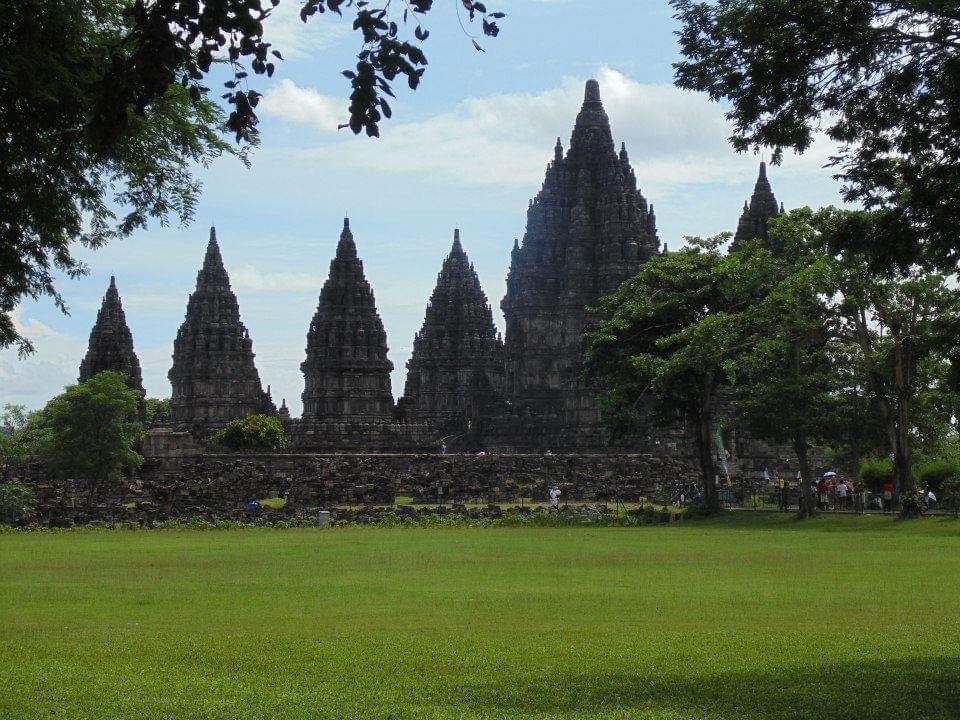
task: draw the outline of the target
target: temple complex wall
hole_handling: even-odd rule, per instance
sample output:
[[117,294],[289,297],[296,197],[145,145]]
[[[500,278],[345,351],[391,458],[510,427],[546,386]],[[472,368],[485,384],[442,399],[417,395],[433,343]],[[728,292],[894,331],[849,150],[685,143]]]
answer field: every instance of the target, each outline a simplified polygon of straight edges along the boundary
[[99,519],[160,520],[177,517],[235,517],[242,514],[248,502],[277,496],[286,498],[286,513],[308,514],[321,507],[392,503],[399,494],[423,501],[513,503],[522,497],[544,499],[548,484],[559,484],[566,499],[637,501],[642,496],[669,496],[675,487],[694,483],[697,469],[679,460],[642,455],[544,455],[330,454],[289,454],[203,454],[149,459],[130,485],[100,497],[91,505],[81,483],[49,479],[37,468],[20,479],[34,487],[38,498],[38,521],[60,525]]

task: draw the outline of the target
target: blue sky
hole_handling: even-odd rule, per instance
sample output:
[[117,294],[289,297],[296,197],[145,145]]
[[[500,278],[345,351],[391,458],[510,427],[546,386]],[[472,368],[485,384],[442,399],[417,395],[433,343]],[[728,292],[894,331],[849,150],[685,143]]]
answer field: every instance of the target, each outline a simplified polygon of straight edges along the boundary
[[[732,231],[757,174],[758,157],[734,154],[726,140],[730,132],[720,105],[673,87],[671,63],[678,59],[674,20],[666,0],[594,0],[589,4],[564,0],[489,0],[488,6],[507,12],[500,37],[479,39],[487,52],[478,54],[458,23],[455,0],[439,0],[425,25],[432,32],[424,48],[430,62],[421,87],[414,93],[398,82],[393,120],[384,123],[379,141],[335,129],[346,117],[348,86],[340,71],[352,65],[358,43],[347,22],[326,14],[300,24],[296,0],[284,0],[268,24],[268,37],[286,56],[272,79],[255,78],[250,85],[266,94],[260,110],[262,140],[249,170],[230,157],[197,172],[205,184],[195,223],[187,227],[155,227],[93,253],[78,249],[91,268],[90,276],[58,283],[72,314],[63,317],[49,302],[27,303],[17,309],[17,324],[37,345],[37,354],[21,361],[12,350],[0,351],[0,401],[39,407],[75,378],[109,275],[115,274],[150,396],[168,397],[171,346],[202,260],[210,224],[214,223],[244,321],[251,333],[262,382],[299,415],[305,336],[347,212],[388,336],[395,397],[401,395],[411,343],[456,226],[484,285],[498,325],[511,245],[523,233],[526,205],[537,192],[558,135],[566,148],[587,78],[597,77],[616,141],[625,141],[643,194],[655,205],[661,241],[676,249],[686,236]],[[838,204],[838,185],[824,166],[832,148],[820,141],[805,156],[788,158],[769,173],[775,194],[788,207]]]

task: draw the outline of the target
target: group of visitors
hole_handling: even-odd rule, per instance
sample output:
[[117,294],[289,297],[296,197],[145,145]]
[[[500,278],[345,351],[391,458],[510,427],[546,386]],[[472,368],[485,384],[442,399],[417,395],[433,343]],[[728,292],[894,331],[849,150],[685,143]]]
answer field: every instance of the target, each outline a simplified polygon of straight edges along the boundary
[[866,486],[862,480],[854,481],[851,477],[843,478],[832,472],[828,472],[817,482],[811,482],[811,489],[816,499],[818,509],[851,510],[862,513],[865,508]]

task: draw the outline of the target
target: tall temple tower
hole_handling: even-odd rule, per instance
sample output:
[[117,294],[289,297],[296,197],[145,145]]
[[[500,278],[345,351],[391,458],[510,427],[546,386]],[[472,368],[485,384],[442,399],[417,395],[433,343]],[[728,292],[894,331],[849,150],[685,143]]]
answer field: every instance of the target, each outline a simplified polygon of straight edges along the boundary
[[422,328],[415,336],[412,355],[407,364],[408,375],[401,404],[404,414],[413,420],[431,422],[444,433],[468,429],[501,392],[503,383],[503,346],[495,327],[491,309],[476,272],[461,245],[459,230],[455,230],[452,248],[442,265],[435,288],[428,303]]
[[[758,238],[763,240],[765,244],[769,246],[768,220],[777,217],[784,212],[782,204],[778,205],[767,177],[766,162],[761,162],[758,177],[749,204],[745,201],[743,211],[739,219],[737,229],[729,250],[734,251],[746,240]],[[770,248],[775,252],[779,252],[783,248]]]
[[393,366],[387,357],[386,333],[377,311],[373,292],[365,277],[349,225],[349,219],[345,218],[335,257],[331,262],[329,276],[320,293],[318,306],[307,335],[306,359],[301,365],[305,380],[303,396],[303,420],[341,419],[374,421],[391,419],[394,411],[390,376]]
[[526,231],[522,243],[513,247],[505,297],[501,304],[506,320],[506,392],[515,411],[540,435],[523,441],[527,446],[558,450],[601,447],[607,434],[601,426],[594,393],[581,380],[583,344],[581,335],[590,322],[585,307],[616,288],[659,249],[653,208],[638,190],[625,146],[617,153],[596,80],[589,80],[565,157],[558,138],[553,162],[548,166],[542,189],[528,209]]
[[255,364],[250,335],[240,318],[238,303],[223,263],[214,227],[212,229],[202,268],[197,275],[196,289],[189,297],[185,319],[174,342],[173,365],[168,374],[172,387],[171,413],[174,425],[217,426],[249,414],[264,413],[275,414],[276,410],[268,395],[263,390]]
[[141,365],[134,349],[132,335],[127,325],[120,297],[115,282],[115,278],[111,276],[110,282],[90,335],[87,353],[81,363],[79,371],[79,381],[83,382],[101,372],[109,370],[122,372],[125,377],[127,385],[138,393],[138,414],[141,421],[145,418],[145,392],[142,381]]

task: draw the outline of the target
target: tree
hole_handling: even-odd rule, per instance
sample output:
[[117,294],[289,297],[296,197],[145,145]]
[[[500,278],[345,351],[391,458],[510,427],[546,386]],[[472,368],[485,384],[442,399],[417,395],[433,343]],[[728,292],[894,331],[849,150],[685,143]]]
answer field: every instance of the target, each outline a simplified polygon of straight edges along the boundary
[[232,148],[219,136],[224,114],[204,94],[194,97],[185,89],[171,82],[146,105],[122,104],[114,97],[125,85],[116,74],[121,59],[112,56],[126,32],[124,4],[116,0],[31,0],[7,6],[0,42],[0,138],[0,347],[17,344],[23,353],[33,347],[15,328],[10,312],[24,298],[51,297],[60,310],[67,310],[53,283],[56,270],[73,278],[86,272],[86,267],[74,256],[71,245],[77,241],[93,249],[144,226],[150,216],[165,221],[173,214],[186,223],[192,218],[200,187],[191,174],[195,164],[203,165]]
[[[0,347],[17,345],[22,354],[34,349],[13,324],[12,310],[22,299],[48,297],[65,313],[67,308],[53,281],[57,271],[73,278],[88,271],[72,252],[77,242],[93,249],[145,227],[149,220],[191,222],[201,188],[193,170],[228,152],[247,162],[247,149],[258,141],[256,109],[261,94],[247,87],[249,73],[272,75],[281,53],[263,40],[264,25],[279,0],[71,0],[26,0],[6,5],[0,43],[0,197]],[[434,0],[404,0],[402,10],[392,9],[390,0],[307,0],[302,3],[301,17],[352,8],[353,26],[362,39],[355,69],[344,71],[352,87],[348,128],[376,137],[381,117],[390,117],[391,82],[400,76],[416,89],[428,63],[421,47],[430,33],[414,20],[431,11]],[[454,0],[468,21],[478,20],[485,36],[498,35],[500,14],[473,0]],[[230,65],[224,98],[231,109],[228,115],[220,109],[203,83],[216,61]]]
[[919,0],[719,0],[711,3],[688,0],[670,0],[683,27],[678,34],[684,59],[674,65],[677,86],[707,92],[712,99],[729,103],[728,117],[734,124],[732,143],[737,150],[772,147],[776,163],[785,149],[806,150],[824,125],[826,134],[842,147],[833,162],[845,183],[844,197],[873,209],[885,209],[889,232],[880,224],[874,226],[882,242],[858,247],[870,250],[874,268],[884,268],[894,262],[904,266],[915,260],[921,243],[929,245],[941,266],[954,266],[960,254],[955,232],[960,223],[960,134],[954,131],[960,120],[960,15],[956,3]]
[[156,398],[145,398],[145,423],[147,428],[149,428],[169,423],[171,418],[171,398],[162,399]]
[[107,486],[121,482],[124,472],[139,467],[144,460],[135,449],[142,438],[142,426],[131,419],[137,417],[139,396],[136,391],[127,387],[124,374],[114,371],[104,371],[82,383],[67,387],[64,393],[51,400],[44,409],[42,417],[43,425],[47,432],[47,439],[42,449],[42,455],[53,470],[61,474],[85,481],[92,505]]
[[[928,270],[928,266],[914,263],[881,276],[874,273],[869,255],[847,249],[838,256],[831,287],[839,323],[838,335],[858,349],[869,389],[880,413],[892,452],[896,483],[902,496],[913,492],[912,455],[919,411],[918,398],[930,381],[921,374],[925,364],[953,343],[954,332],[960,319],[960,292],[949,285],[945,276]],[[813,220],[828,245],[835,245],[835,237],[860,233],[870,235],[873,224],[886,222],[882,213],[843,211],[829,208],[820,212]]]
[[[742,319],[747,335],[738,352],[727,360],[727,371],[737,390],[734,406],[736,422],[749,430],[754,437],[792,444],[800,469],[801,517],[814,516],[815,508],[810,484],[814,476],[808,457],[810,443],[826,441],[829,424],[826,420],[834,413],[838,376],[831,361],[830,346],[833,336],[833,317],[825,296],[829,289],[830,260],[817,251],[817,235],[809,223],[813,212],[805,208],[771,221],[770,228],[771,242],[783,251],[773,258],[775,282],[764,297],[751,307],[744,309]],[[767,253],[758,243],[745,243],[738,254]]]
[[225,428],[213,434],[212,440],[216,443],[232,450],[243,451],[262,451],[277,450],[285,447],[285,436],[284,429],[280,421],[276,417],[260,414],[255,414],[230,421]]
[[25,405],[5,404],[0,415],[0,469],[6,478],[11,466],[37,454],[45,442],[46,434],[42,427],[42,412],[28,412]]
[[691,246],[677,252],[651,258],[634,277],[625,281],[615,293],[600,300],[596,310],[600,320],[599,328],[588,334],[589,346],[586,357],[586,372],[595,384],[602,405],[617,434],[650,420],[667,426],[685,420],[692,429],[707,509],[717,511],[720,507],[714,460],[713,424],[718,388],[726,381],[725,362],[734,355],[743,337],[740,311],[760,296],[769,280],[769,252],[747,257],[722,255],[718,250],[726,235],[706,240],[687,238]]

